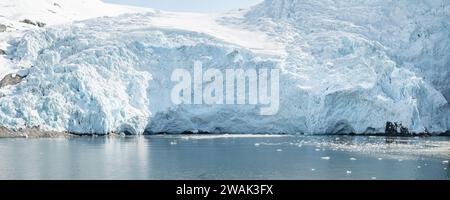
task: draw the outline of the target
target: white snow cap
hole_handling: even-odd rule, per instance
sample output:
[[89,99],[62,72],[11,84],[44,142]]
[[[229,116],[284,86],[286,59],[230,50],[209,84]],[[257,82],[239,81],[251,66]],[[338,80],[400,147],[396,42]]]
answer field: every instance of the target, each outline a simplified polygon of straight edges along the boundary
[[149,9],[127,6],[122,6],[104,3],[100,0],[0,0],[0,11],[2,20],[19,21],[26,19],[37,21],[52,25],[66,23],[78,20],[82,20],[91,18],[107,16],[116,16],[122,14],[149,11],[151,10]]

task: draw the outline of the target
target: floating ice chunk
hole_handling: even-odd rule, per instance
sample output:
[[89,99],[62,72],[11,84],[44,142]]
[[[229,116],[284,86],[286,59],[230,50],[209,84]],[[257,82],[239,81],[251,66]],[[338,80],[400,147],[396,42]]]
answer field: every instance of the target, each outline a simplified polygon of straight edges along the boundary
[[315,149],[315,151],[320,151],[320,149]]
[[418,169],[423,168],[421,166],[417,166]]
[[441,163],[445,164],[448,164],[449,162],[450,161],[446,160]]
[[255,143],[254,146],[259,147],[261,145],[259,143]]
[[350,158],[351,161],[356,161],[358,159],[351,157],[353,158]]
[[398,159],[398,162],[403,162],[403,159]]
[[378,158],[379,161],[383,160],[383,158]]
[[374,180],[378,179],[375,177],[370,178],[373,180]]
[[316,171],[316,169],[312,168],[311,171]]
[[284,150],[280,149],[275,150],[278,152],[282,152]]
[[172,141],[171,140],[170,145],[177,145],[177,142],[176,141]]
[[347,171],[346,174],[348,175],[352,174],[352,171]]
[[328,157],[321,157],[322,160],[330,160],[332,158]]

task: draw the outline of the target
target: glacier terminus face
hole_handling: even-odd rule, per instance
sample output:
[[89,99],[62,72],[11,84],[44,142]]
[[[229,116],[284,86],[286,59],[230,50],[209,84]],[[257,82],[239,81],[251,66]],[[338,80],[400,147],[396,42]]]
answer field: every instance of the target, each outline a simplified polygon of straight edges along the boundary
[[[16,84],[0,87],[0,126],[13,130],[37,128],[48,131],[67,132],[79,134],[102,134],[115,133],[138,134],[201,132],[213,133],[310,134],[380,133],[385,131],[386,122],[399,122],[413,132],[444,132],[450,129],[450,0],[424,0],[420,1],[400,0],[267,0],[249,9],[217,14],[182,13],[159,11],[123,14],[119,16],[95,18],[26,31],[23,36],[9,39],[4,64],[14,70],[8,71],[24,78]],[[197,63],[201,63],[201,72],[196,71]],[[8,74],[1,74],[1,80]],[[236,72],[232,77],[228,72]]]
[[[225,104],[230,105],[243,105],[247,104],[256,105],[267,105],[261,108],[260,115],[275,115],[279,110],[279,69],[271,69],[270,73],[267,69],[259,69],[259,71],[252,69],[242,70],[244,69],[227,69],[223,72],[218,69],[210,68],[203,73],[203,67],[201,62],[195,62],[193,69],[193,79],[189,71],[182,69],[175,69],[171,76],[171,81],[178,81],[177,85],[172,89],[171,96],[172,103],[176,105],[185,104],[193,104],[200,105],[204,104],[213,105],[221,105]],[[202,85],[206,85],[205,89]]]

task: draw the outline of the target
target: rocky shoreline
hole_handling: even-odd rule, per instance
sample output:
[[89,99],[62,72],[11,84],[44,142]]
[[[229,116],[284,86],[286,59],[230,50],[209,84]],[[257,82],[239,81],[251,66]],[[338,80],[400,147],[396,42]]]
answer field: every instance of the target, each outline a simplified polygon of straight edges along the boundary
[[52,138],[67,137],[71,136],[71,134],[62,132],[48,131],[44,131],[38,128],[31,128],[15,130],[11,130],[4,127],[0,127],[0,138]]
[[[15,130],[11,130],[4,127],[0,127],[0,138],[59,138],[74,137],[91,136],[114,137],[124,135],[124,134],[113,133],[103,134],[91,134],[71,133],[67,132],[45,131],[38,128],[31,128]],[[332,136],[365,136],[388,137],[450,137],[450,129],[449,131],[436,133],[410,133],[406,134],[402,133],[359,133],[337,134],[316,134],[311,136],[325,136],[323,135]],[[217,134],[215,133],[199,132],[201,133],[183,133],[180,135],[200,135]],[[145,135],[170,135],[170,133],[154,133],[152,134],[142,134]],[[282,135],[288,135],[287,133]]]

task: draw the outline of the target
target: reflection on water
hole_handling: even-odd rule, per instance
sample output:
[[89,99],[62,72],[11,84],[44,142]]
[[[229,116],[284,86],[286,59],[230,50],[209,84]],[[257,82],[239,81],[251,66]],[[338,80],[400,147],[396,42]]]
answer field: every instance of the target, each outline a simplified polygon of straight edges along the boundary
[[111,138],[101,137],[78,137],[59,139],[0,139],[0,179],[450,179],[449,161],[450,145],[450,138],[441,137],[425,138],[400,138],[333,136],[292,136],[218,135],[209,136],[203,135],[192,135],[188,136],[164,136]]

